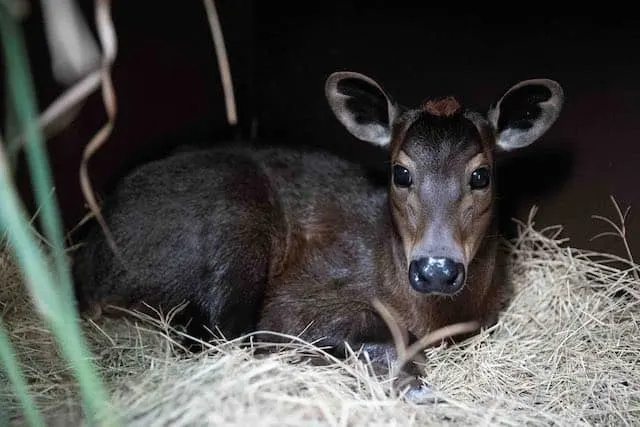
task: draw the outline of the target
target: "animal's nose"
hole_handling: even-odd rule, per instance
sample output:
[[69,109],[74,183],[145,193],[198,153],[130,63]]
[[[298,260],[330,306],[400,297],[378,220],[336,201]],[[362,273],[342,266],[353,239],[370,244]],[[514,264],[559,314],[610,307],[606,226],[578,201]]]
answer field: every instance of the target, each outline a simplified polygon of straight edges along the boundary
[[409,270],[409,280],[413,288],[417,291],[423,293],[453,294],[459,291],[463,286],[465,279],[465,268],[463,264],[448,258],[440,257],[425,257],[411,262]]

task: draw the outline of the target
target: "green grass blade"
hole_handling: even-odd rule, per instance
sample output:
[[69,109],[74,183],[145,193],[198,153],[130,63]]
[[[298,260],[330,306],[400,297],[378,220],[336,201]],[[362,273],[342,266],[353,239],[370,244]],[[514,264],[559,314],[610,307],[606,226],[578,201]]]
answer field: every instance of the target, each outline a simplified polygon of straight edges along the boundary
[[[45,427],[45,423],[34,401],[28,391],[28,387],[25,380],[15,354],[13,347],[0,318],[0,359],[3,363],[8,378],[13,388],[15,395],[19,400],[23,408],[23,413],[29,426]],[[7,417],[6,413],[0,413],[0,422],[8,422],[8,420],[2,420],[2,416]]]
[[66,260],[62,222],[59,215],[56,199],[52,195],[53,181],[44,144],[42,133],[39,127],[37,104],[33,86],[31,73],[27,58],[25,45],[21,29],[13,20],[4,4],[0,3],[0,35],[2,39],[8,96],[13,102],[13,115],[26,140],[25,150],[36,200],[41,211],[40,220],[44,233],[52,247],[58,282],[63,287],[62,291],[72,296],[70,271]]
[[56,201],[51,196],[52,180],[41,131],[38,126],[36,101],[21,30],[12,19],[4,4],[0,2],[0,28],[9,93],[13,104],[17,122],[26,138],[26,154],[38,206],[41,211],[41,225],[52,248],[54,258],[53,269],[39,246],[37,237],[32,233],[17,192],[12,184],[6,159],[0,157],[0,225],[7,233],[7,239],[31,292],[34,302],[52,330],[65,358],[70,364],[80,387],[89,422],[98,422],[111,425],[116,421],[106,419],[106,411],[109,401],[108,396],[90,358],[88,348],[80,328],[73,300],[70,272],[65,252],[63,234]]
[[65,296],[59,293],[54,278],[50,273],[49,264],[30,228],[19,199],[11,183],[4,159],[0,157],[0,229],[6,232],[9,246],[15,254],[17,262],[31,291],[33,299],[39,311],[49,323],[65,357],[70,363],[80,387],[89,418],[105,416],[104,411],[109,400],[92,362],[88,357],[89,352],[80,329],[75,309],[69,309],[70,304],[64,302]]

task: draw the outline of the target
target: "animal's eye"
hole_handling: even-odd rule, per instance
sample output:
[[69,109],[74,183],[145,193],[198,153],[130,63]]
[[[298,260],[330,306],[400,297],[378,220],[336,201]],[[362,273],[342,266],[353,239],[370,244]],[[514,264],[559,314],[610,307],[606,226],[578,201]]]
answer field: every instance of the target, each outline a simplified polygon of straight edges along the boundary
[[393,165],[393,181],[396,186],[405,188],[410,186],[412,183],[412,178],[410,173],[408,169],[400,165]]
[[489,167],[483,166],[473,171],[469,182],[470,188],[473,190],[486,188],[490,184],[491,175]]

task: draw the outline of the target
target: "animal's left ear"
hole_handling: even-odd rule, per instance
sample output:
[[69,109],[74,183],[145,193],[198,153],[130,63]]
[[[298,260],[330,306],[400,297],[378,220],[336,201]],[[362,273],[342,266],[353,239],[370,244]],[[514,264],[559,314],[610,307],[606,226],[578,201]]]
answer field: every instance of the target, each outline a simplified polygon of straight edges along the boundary
[[552,125],[558,117],[564,102],[564,95],[562,87],[556,81],[545,79],[533,79],[523,81],[513,86],[495,103],[490,107],[487,117],[496,132],[496,143],[499,148],[506,151],[517,149],[530,145],[542,136]]

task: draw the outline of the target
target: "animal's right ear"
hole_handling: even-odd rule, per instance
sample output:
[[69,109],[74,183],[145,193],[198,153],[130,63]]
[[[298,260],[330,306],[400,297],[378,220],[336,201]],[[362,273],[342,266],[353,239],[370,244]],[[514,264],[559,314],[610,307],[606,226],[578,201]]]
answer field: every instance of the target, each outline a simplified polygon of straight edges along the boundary
[[380,85],[370,78],[361,74],[353,72],[336,72],[329,76],[325,85],[325,95],[334,114],[350,133],[359,139],[384,147],[390,143],[391,137],[391,125],[396,115],[397,108],[393,102]]
[[541,137],[552,125],[558,117],[562,109],[564,101],[564,93],[560,84],[555,81],[547,79],[533,79],[523,81],[510,88],[489,110],[487,116],[496,133],[497,139],[497,146],[501,149],[507,151],[521,148],[530,145]]

